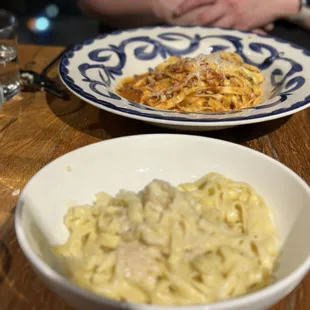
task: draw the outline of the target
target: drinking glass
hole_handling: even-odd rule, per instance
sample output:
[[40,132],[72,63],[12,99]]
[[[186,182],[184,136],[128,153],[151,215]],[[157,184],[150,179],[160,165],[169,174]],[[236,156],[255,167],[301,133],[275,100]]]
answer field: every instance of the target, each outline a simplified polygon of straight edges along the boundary
[[18,93],[20,89],[20,74],[18,62],[17,47],[17,20],[15,16],[8,12],[0,9],[0,105],[10,99]]

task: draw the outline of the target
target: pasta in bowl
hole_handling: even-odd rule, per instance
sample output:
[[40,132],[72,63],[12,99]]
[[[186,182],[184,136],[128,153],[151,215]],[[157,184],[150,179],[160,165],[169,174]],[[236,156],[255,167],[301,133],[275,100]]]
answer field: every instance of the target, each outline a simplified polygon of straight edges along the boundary
[[196,57],[189,57],[183,58],[172,56],[154,68],[156,69],[150,72],[122,79],[117,87],[116,92],[123,97],[157,109],[185,112],[222,112],[242,109],[256,106],[264,101],[263,95],[263,91],[261,86],[264,81],[264,77],[259,69],[253,65],[246,64],[237,53],[220,51],[207,55],[200,54]]
[[[310,106],[309,91],[309,61],[310,53],[290,43],[279,39],[236,30],[204,27],[166,26],[146,27],[114,32],[110,34],[87,40],[75,46],[66,53],[60,62],[59,70],[61,78],[67,88],[81,99],[99,108],[122,116],[139,120],[158,126],[189,131],[203,131],[216,130],[246,124],[263,122],[293,114]],[[140,95],[134,97],[131,91],[129,100],[128,92],[121,95],[117,91],[121,81],[128,77],[145,73],[152,77],[148,72],[172,56],[176,56],[182,67],[182,59],[194,59],[199,55],[205,55],[220,51],[237,54],[243,59],[244,65],[249,64],[259,68],[264,77],[264,82],[262,86],[264,97],[264,102],[249,102],[246,95],[239,94],[234,98],[221,92],[209,90],[214,97],[210,100],[206,97],[198,97],[188,94],[183,102],[169,101],[170,97],[158,103],[156,96],[149,99],[145,96],[142,103],[139,99]],[[154,90],[151,84],[149,90],[144,86],[140,88],[147,97]],[[246,92],[252,92],[253,86],[250,81],[250,87],[245,85]],[[237,79],[231,86],[242,85],[243,81]],[[197,99],[198,104],[187,104]],[[153,95],[162,94],[156,90]],[[174,57],[168,61],[176,62]],[[215,78],[215,82],[220,83],[219,79]],[[171,81],[178,82],[174,77]],[[228,78],[224,74],[225,82]],[[196,81],[194,76],[191,80]],[[221,85],[226,87],[230,85]]]
[[[310,246],[307,237],[310,233],[308,221],[310,214],[310,190],[308,185],[291,170],[269,157],[245,147],[223,141],[189,135],[152,134],[113,139],[84,147],[60,157],[45,167],[33,177],[23,190],[19,198],[15,215],[15,225],[17,238],[23,252],[33,268],[46,285],[75,309],[82,310],[119,310],[123,309],[138,310],[201,310],[228,310],[269,309],[293,290],[308,272],[310,265]],[[169,305],[141,300],[132,303],[112,290],[110,295],[91,289],[83,273],[76,275],[79,285],[74,280],[70,267],[84,265],[83,261],[91,257],[85,272],[92,275],[91,281],[107,283],[106,289],[111,283],[109,278],[101,277],[115,263],[113,251],[118,251],[118,234],[113,238],[105,238],[108,229],[116,231],[120,217],[112,217],[115,221],[110,223],[109,216],[103,216],[106,207],[110,213],[124,208],[118,201],[119,194],[140,201],[147,192],[157,193],[163,186],[174,199],[184,200],[184,212],[191,212],[179,223],[181,229],[176,231],[185,232],[185,221],[189,232],[193,222],[197,228],[198,215],[209,223],[204,229],[211,227],[235,242],[225,246],[224,238],[219,242],[215,240],[212,231],[207,232],[210,250],[208,261],[203,256],[187,269],[180,265],[175,274],[185,278],[190,274],[197,288],[210,290],[205,301],[174,299]],[[240,287],[234,286],[233,273],[231,274],[232,291],[228,284],[223,291],[204,286],[203,269],[208,268],[218,275],[217,281],[209,281],[216,286],[224,281],[220,253],[212,249],[223,246],[223,253],[234,259],[236,263],[230,266],[231,260],[227,260],[226,270],[236,270],[242,279],[240,260],[247,270],[257,270]],[[81,230],[73,228],[84,224],[85,232],[91,232],[94,222],[101,225],[100,237],[105,252],[110,241],[110,257],[103,262],[100,251],[98,266],[95,256],[87,255],[92,248],[91,242],[84,258],[78,256],[86,250],[81,243]],[[53,251],[53,246],[65,245],[74,233],[77,238],[72,257],[71,246],[62,248],[64,255]],[[260,227],[267,217],[267,225],[259,229],[259,234],[249,231],[241,232],[240,215],[250,228]],[[149,218],[144,214],[153,210],[155,215],[165,213],[174,206],[170,203],[166,208],[159,207],[143,212],[143,220]],[[235,189],[226,196],[223,194],[221,203],[215,205],[225,212],[215,211],[213,205],[230,186]],[[189,250],[197,253],[202,239],[195,237]],[[206,196],[208,208],[199,210],[195,203]],[[259,212],[250,217],[242,217],[248,214],[240,211],[247,210],[250,205]],[[198,178],[212,170],[222,175],[210,175],[197,183]],[[170,249],[164,246],[164,239],[158,238],[163,245],[159,248],[161,256]],[[240,247],[232,235],[244,240],[244,245]],[[139,256],[142,272],[148,264]],[[229,204],[232,209],[226,209],[225,200],[237,200]],[[173,274],[169,270],[163,274],[163,281]],[[183,259],[189,256],[183,250],[178,257]],[[183,232],[180,244],[187,244],[186,238]],[[87,206],[87,208],[77,208],[75,213],[73,206]],[[95,195],[103,190],[110,194]],[[182,208],[175,213],[181,217]],[[100,233],[91,235],[96,240]],[[249,195],[258,199],[247,200]],[[240,250],[246,254],[240,258]],[[124,255],[129,257],[127,247]],[[155,263],[153,273],[158,271]],[[274,242],[274,227],[277,235]],[[151,180],[164,180],[170,184],[164,182]],[[187,280],[186,285],[194,283]],[[114,210],[110,208],[113,201]],[[127,190],[118,194],[121,189]],[[263,231],[267,234],[264,240]],[[254,247],[258,247],[258,255]],[[261,258],[265,265],[260,264]],[[265,256],[261,250],[266,250]],[[133,241],[140,242],[141,238]]]
[[65,217],[65,223],[71,234],[66,244],[54,247],[55,252],[66,262],[69,269],[70,278],[79,285],[107,297],[128,302],[161,305],[185,305],[209,303],[227,299],[249,293],[266,286],[271,283],[278,254],[276,235],[271,214],[264,201],[248,184],[230,180],[217,173],[211,173],[193,183],[181,184],[177,189],[165,181],[155,180],[138,193],[122,190],[114,197],[104,193],[98,194],[96,202],[91,206],[77,206],[70,209]]

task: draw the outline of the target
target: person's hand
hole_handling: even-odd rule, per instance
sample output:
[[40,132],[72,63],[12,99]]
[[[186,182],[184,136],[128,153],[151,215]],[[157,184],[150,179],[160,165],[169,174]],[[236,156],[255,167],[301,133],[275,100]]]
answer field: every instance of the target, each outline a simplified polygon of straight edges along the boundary
[[[197,0],[193,0],[191,3],[183,0],[149,0],[154,15],[160,20],[165,23],[175,25],[191,25],[195,24],[200,25],[197,19],[197,13],[201,13],[201,8],[197,9],[199,7],[199,3]],[[207,7],[208,4],[214,4],[216,0],[203,0],[203,5]],[[178,16],[175,14],[178,13]]]
[[271,23],[265,26],[260,28],[252,29],[250,30],[253,31],[255,33],[259,34],[263,34],[265,35],[269,33],[267,32],[271,32],[274,28],[274,25],[275,24]]
[[[196,0],[185,1],[183,0],[150,0],[151,5],[153,12],[153,14],[163,22],[170,24],[179,25],[212,25],[199,20],[197,16],[208,10],[212,10],[217,0],[200,0],[200,3]],[[265,34],[273,29],[273,24],[271,23],[260,28],[252,29],[255,33]],[[221,22],[214,26],[225,27],[229,28],[230,24],[225,24],[225,20]],[[195,6],[198,6],[203,3],[203,7],[196,8]]]
[[[174,15],[177,9],[181,7],[182,4],[183,6],[183,0],[148,0],[150,1],[150,5],[152,9],[154,15],[160,20],[165,23],[172,24],[176,24],[175,20],[174,19]],[[186,23],[183,16],[177,19],[178,20],[183,19],[185,23]]]
[[243,30],[249,30],[264,27],[270,28],[273,21],[274,21],[280,18],[286,18],[295,15],[299,9],[299,0],[183,0],[175,11],[172,19],[170,22],[178,24],[203,25],[210,25],[220,27],[231,28]]

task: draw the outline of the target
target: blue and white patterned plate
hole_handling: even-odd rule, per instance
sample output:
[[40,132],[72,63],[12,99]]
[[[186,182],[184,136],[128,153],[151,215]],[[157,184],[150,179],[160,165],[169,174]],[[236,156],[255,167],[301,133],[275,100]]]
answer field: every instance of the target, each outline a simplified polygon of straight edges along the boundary
[[[64,83],[71,91],[84,100],[104,110],[117,114],[155,124],[159,126],[191,130],[206,130],[217,129],[245,124],[261,122],[286,116],[297,112],[310,106],[310,52],[300,47],[280,39],[251,33],[217,28],[195,27],[163,26],[165,27],[147,27],[124,31],[118,31],[89,40],[77,45],[65,54],[60,63],[59,69],[61,77]],[[124,77],[142,73],[153,68],[171,55],[188,56],[195,56],[202,53],[209,53],[220,50],[234,51],[241,55],[246,62],[258,66],[262,71],[265,77],[264,89],[265,95],[265,103],[252,108],[226,113],[189,113],[157,110],[136,103],[118,96],[115,92],[116,85]]]

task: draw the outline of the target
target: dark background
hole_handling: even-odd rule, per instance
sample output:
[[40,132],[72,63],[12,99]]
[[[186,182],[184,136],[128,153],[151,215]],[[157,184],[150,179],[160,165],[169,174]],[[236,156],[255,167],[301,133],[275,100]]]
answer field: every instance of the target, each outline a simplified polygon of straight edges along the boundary
[[[90,37],[96,36],[99,32],[99,21],[91,19],[83,15],[79,10],[77,6],[77,0],[1,0],[2,3],[0,8],[8,10],[17,15],[19,22],[19,39],[20,43],[46,44],[53,45],[69,45],[77,43]],[[296,43],[306,48],[310,49],[310,37],[309,32],[296,26],[286,22],[277,22],[275,28],[270,34]],[[29,21],[43,16],[47,17],[46,12],[46,8],[50,5],[56,5],[59,10],[59,14],[55,17],[50,19],[50,28],[45,31],[37,32],[29,29]],[[105,32],[109,31],[107,28]]]
[[[0,8],[11,12],[18,17],[19,23],[19,42],[22,43],[45,44],[56,45],[67,45],[77,43],[85,39],[98,34],[99,28],[99,22],[86,17],[79,11],[76,0],[54,0],[50,1],[44,0],[1,0]],[[31,20],[32,21],[40,17],[47,17],[50,22],[50,27],[45,31],[38,32],[30,29],[29,25]],[[46,8],[50,5],[57,5],[59,12],[57,16],[52,18],[47,16]]]

